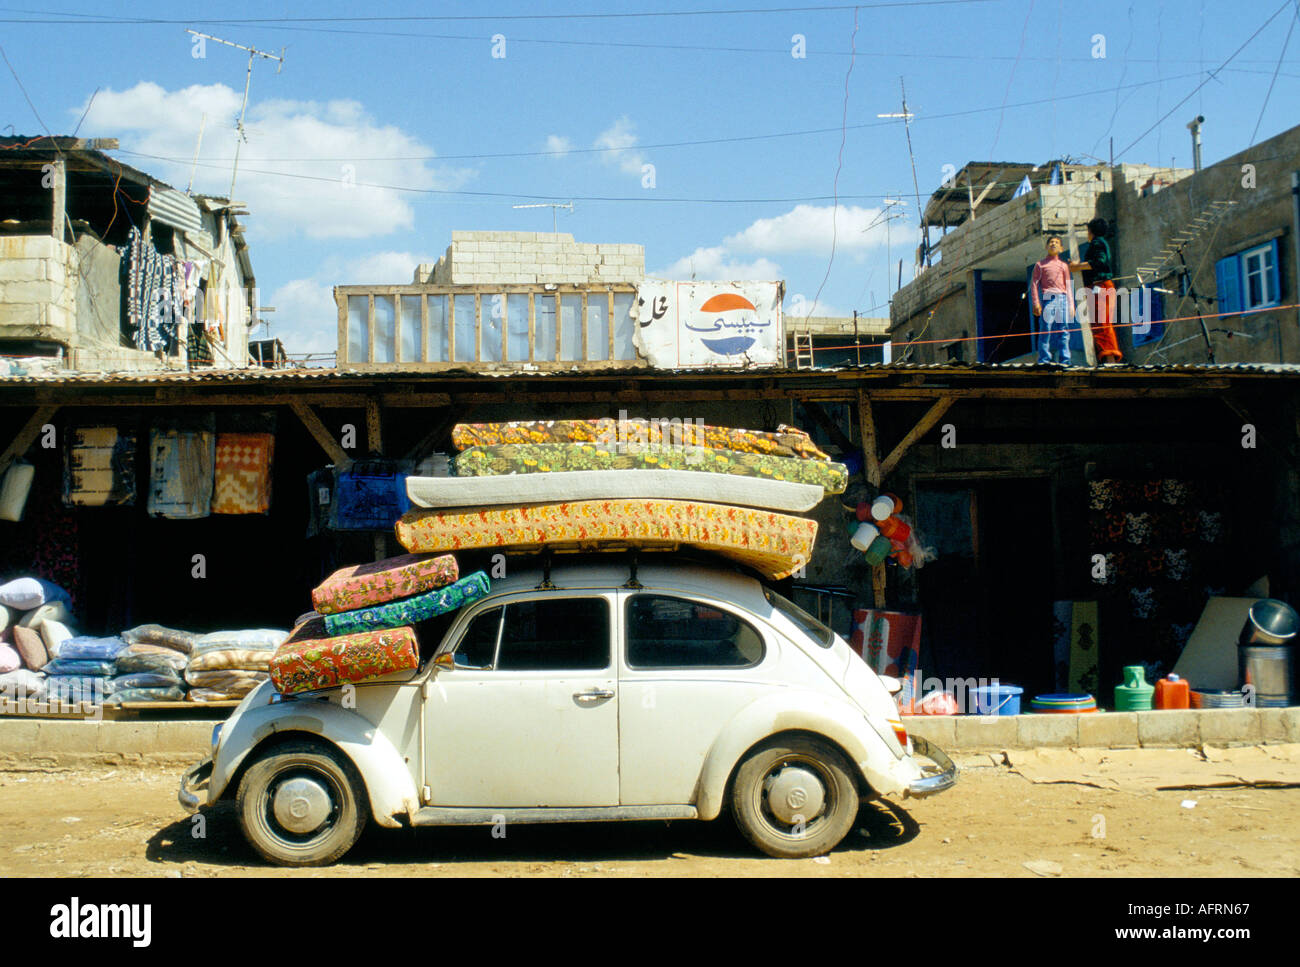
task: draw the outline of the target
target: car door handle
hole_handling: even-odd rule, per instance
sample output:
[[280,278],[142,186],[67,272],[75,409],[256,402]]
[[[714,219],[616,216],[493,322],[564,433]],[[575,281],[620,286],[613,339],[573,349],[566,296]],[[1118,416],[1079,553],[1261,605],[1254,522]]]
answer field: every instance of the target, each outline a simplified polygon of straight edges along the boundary
[[615,693],[612,689],[593,688],[583,692],[574,693],[574,698],[580,701],[591,701],[614,698]]

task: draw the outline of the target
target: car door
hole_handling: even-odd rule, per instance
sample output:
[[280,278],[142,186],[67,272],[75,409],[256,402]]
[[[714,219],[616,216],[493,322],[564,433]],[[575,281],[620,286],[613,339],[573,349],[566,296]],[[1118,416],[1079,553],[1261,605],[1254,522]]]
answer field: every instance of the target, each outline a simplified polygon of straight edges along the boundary
[[692,804],[705,758],[721,730],[743,708],[779,685],[771,671],[777,660],[775,637],[737,608],[674,591],[644,590],[622,594],[620,607],[623,627],[620,661],[620,800],[623,805]]
[[455,667],[438,671],[425,702],[427,775],[431,793],[430,805],[493,807],[588,807],[618,805],[618,695],[613,653],[612,594],[540,594],[514,596],[484,609],[472,618],[455,649]]

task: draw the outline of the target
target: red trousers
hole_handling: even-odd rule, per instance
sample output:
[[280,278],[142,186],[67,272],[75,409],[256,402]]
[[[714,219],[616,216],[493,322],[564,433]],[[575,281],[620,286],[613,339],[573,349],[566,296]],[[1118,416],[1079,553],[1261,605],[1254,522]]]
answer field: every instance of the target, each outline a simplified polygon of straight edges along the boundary
[[1095,308],[1091,321],[1091,329],[1097,358],[1103,361],[1109,358],[1122,361],[1122,354],[1119,349],[1113,323],[1113,308],[1116,302],[1113,280],[1101,280],[1096,283],[1090,294]]

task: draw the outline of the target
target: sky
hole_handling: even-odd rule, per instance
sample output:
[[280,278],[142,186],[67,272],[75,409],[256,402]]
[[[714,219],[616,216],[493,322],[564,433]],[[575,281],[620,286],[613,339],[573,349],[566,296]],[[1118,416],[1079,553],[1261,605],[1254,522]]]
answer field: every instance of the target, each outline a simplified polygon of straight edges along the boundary
[[[759,0],[418,3],[84,3],[41,10],[0,6],[0,123],[6,135],[71,134],[119,139],[117,158],[181,189],[228,195],[248,53],[194,37],[187,28],[279,55],[255,60],[234,197],[248,204],[247,233],[262,304],[276,307],[269,327],[291,353],[333,352],[337,338],[333,285],[410,283],[415,265],[439,258],[455,230],[526,230],[569,232],[580,242],[642,244],[649,274],[672,279],[784,279],[787,314],[886,316],[891,292],[911,277],[921,205],[949,173],[969,161],[1110,160],[1140,163],[1191,166],[1189,119],[1203,114],[1203,161],[1208,165],[1288,129],[1300,116],[1300,0],[1090,0],[918,0],[858,5]],[[513,205],[573,202],[573,211]],[[905,87],[911,138],[899,117]]]

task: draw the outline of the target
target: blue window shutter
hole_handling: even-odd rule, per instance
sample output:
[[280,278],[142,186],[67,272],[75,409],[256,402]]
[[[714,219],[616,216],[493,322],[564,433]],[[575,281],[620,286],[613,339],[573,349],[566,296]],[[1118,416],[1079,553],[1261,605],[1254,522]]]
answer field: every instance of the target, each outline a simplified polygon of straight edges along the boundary
[[1282,301],[1280,288],[1279,253],[1278,239],[1271,240],[1271,264],[1268,279],[1270,299],[1268,304],[1275,305],[1280,305]]
[[1215,265],[1218,308],[1219,313],[1229,313],[1241,311],[1243,307],[1240,274],[1240,260],[1236,254],[1219,260]]

